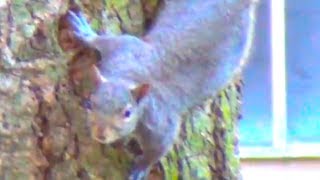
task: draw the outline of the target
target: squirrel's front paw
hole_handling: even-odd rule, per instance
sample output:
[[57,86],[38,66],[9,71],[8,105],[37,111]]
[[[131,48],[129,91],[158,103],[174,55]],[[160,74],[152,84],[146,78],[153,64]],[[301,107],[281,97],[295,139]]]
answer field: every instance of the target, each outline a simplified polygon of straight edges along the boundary
[[136,170],[132,170],[129,176],[129,180],[147,180],[147,174],[146,172],[141,170],[135,169]]
[[83,14],[80,12],[74,13],[76,12],[69,11],[68,14],[69,14],[68,19],[69,17],[69,21],[74,31],[74,34],[80,39],[86,42],[90,41],[91,40],[98,35],[93,31],[88,23],[85,18]]

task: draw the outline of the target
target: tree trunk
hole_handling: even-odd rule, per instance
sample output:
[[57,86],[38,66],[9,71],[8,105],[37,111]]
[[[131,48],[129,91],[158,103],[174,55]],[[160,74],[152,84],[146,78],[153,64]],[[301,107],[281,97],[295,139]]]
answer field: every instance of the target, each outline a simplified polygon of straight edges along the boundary
[[[75,84],[70,84],[70,64],[86,57],[72,54],[64,51],[68,46],[62,34],[63,24],[61,17],[71,6],[75,6],[73,1],[68,2],[55,0],[46,1],[24,0],[0,1],[0,137],[0,179],[111,179],[118,180],[126,177],[134,155],[131,151],[133,147],[119,143],[111,145],[102,145],[90,138],[90,134],[86,119],[86,112],[80,105],[79,93],[85,95],[86,83]],[[237,154],[237,140],[236,135],[237,121],[239,114],[240,81],[236,81],[222,92],[216,99],[205,102],[203,108],[197,108],[185,115],[186,122],[182,124],[180,137],[171,152],[156,165],[152,171],[149,179],[159,179],[164,176],[168,179],[239,179],[239,160]],[[87,1],[83,0],[77,4],[88,16],[93,27],[97,30],[140,35],[147,29],[156,14],[160,3],[156,0],[97,0]]]

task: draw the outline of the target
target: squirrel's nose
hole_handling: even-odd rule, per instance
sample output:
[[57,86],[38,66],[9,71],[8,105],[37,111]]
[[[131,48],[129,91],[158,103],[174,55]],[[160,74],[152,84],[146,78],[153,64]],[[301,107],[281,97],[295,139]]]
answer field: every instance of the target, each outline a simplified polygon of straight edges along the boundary
[[106,137],[104,133],[104,131],[98,130],[96,134],[95,135],[95,139],[102,143],[105,143],[106,141]]

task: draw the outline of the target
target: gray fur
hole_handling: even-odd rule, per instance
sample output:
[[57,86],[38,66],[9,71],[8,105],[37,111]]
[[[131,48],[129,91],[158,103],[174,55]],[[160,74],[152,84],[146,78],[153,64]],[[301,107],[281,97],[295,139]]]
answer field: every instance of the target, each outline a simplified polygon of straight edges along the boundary
[[[200,104],[226,85],[235,74],[242,70],[252,45],[253,29],[255,20],[254,15],[256,0],[166,0],[163,8],[154,25],[144,37],[145,41],[131,35],[111,36],[96,36],[85,39],[90,39],[87,43],[99,50],[102,58],[98,65],[101,73],[109,81],[101,84],[93,95],[96,99],[92,110],[98,114],[98,121],[103,121],[106,128],[112,129],[111,124],[119,125],[117,121],[122,121],[120,115],[115,118],[127,104],[133,104],[132,114],[136,117],[111,132],[119,134],[111,137],[121,137],[133,134],[137,137],[144,152],[142,156],[138,158],[133,168],[130,179],[138,179],[145,176],[150,166],[162,157],[171,147],[179,131],[181,115],[189,109]],[[150,84],[150,89],[143,98],[141,102],[135,102],[131,94],[132,88],[141,84]],[[83,32],[78,32],[79,34],[91,34]],[[109,92],[118,91],[114,95]]]

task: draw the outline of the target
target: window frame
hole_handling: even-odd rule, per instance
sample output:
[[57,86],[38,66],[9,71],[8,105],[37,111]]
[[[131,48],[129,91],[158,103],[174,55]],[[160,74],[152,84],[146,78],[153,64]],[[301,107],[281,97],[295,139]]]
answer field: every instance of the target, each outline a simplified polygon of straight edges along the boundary
[[272,146],[260,146],[252,147],[240,146],[240,158],[244,159],[249,158],[261,158],[259,159],[268,158],[320,158],[320,143],[288,143],[287,138],[287,113],[286,76],[286,43],[285,34],[286,30],[285,28],[286,24],[285,13],[286,15],[285,6],[285,0],[270,0],[271,38],[271,76],[272,80],[271,85],[272,109]]

